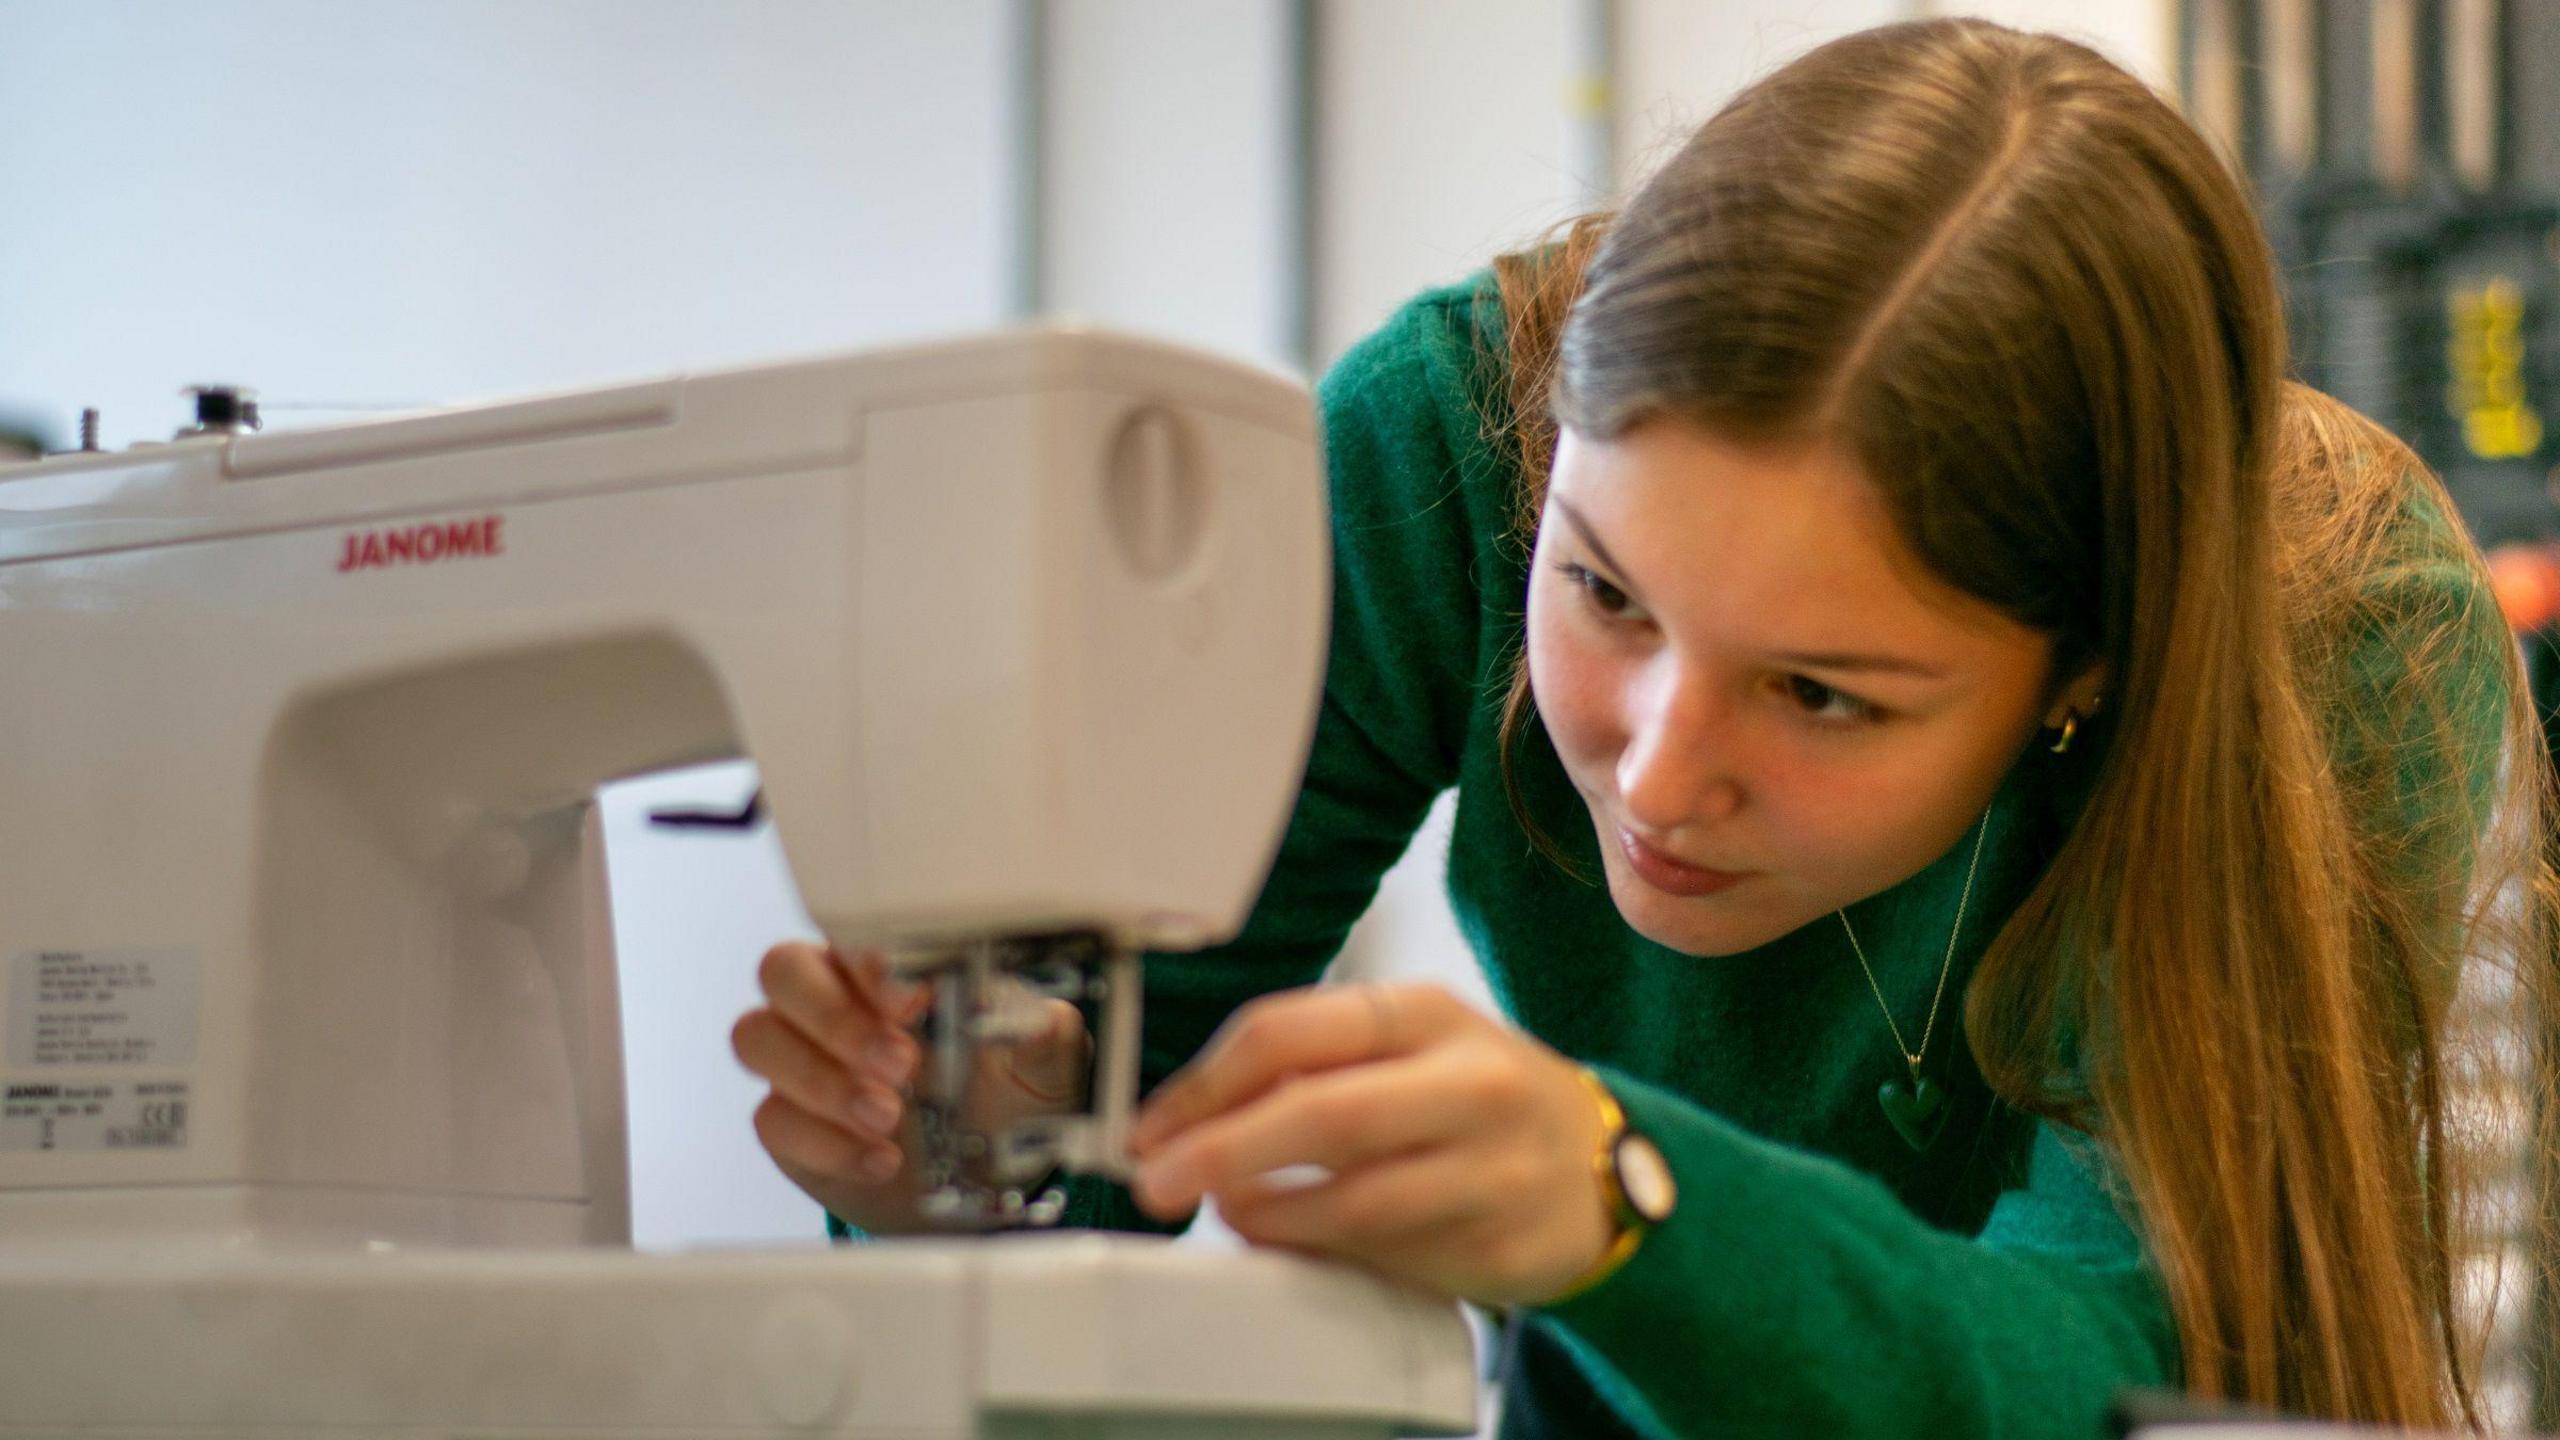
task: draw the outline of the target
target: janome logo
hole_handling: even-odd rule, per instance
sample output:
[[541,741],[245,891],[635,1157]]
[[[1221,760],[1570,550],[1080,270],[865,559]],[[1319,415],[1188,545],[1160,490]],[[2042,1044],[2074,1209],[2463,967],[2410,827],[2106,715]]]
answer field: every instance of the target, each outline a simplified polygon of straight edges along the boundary
[[348,533],[344,538],[344,550],[336,568],[340,573],[468,558],[487,558],[503,554],[502,516],[495,514],[471,520],[429,523]]

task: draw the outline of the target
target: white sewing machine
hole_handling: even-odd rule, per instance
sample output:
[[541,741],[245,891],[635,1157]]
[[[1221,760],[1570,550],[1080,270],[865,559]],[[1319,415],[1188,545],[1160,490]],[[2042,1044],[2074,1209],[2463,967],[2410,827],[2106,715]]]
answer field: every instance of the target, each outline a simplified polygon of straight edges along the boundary
[[[1115,1168],[1135,1077],[1136,949],[1192,947],[1233,934],[1258,890],[1296,787],[1325,645],[1326,569],[1320,464],[1303,389],[1157,344],[1056,330],[761,368],[266,436],[220,392],[178,441],[0,468],[0,1434],[632,1436],[1367,1436],[1469,1428],[1472,1362],[1455,1308],[1290,1258],[1067,1233],[900,1240],[824,1253],[630,1254],[616,981],[593,793],[605,781],[733,755],[750,756],[807,910],[840,945],[884,944],[964,1018],[1000,970],[1083,996],[1100,1019],[1094,1106],[1084,1118],[1001,1137],[937,1132],[942,1211],[957,1225],[1048,1216],[1037,1182],[1055,1165]],[[944,1067],[982,1036],[967,1022],[935,1032]]]

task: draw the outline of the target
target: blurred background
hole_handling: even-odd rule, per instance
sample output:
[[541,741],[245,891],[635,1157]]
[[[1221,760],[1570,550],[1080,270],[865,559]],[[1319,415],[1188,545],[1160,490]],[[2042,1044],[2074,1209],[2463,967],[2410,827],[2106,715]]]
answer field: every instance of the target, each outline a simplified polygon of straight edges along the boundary
[[[2538,545],[2555,534],[2545,416],[2556,342],[2547,320],[2560,274],[2560,0],[915,0],[230,0],[0,0],[0,450],[70,446],[82,407],[97,407],[105,446],[165,436],[188,419],[182,386],[215,381],[256,387],[272,428],[1069,316],[1160,334],[1310,376],[1419,288],[1463,276],[1570,215],[1610,203],[1749,78],[1836,34],[1914,15],[1969,12],[2081,36],[2187,106],[2257,183],[2289,277],[2302,374],[2389,423],[2444,470],[2484,543]],[[647,808],[736,800],[754,777],[733,765],[623,785],[605,797],[625,972],[635,1228],[643,1246],[822,1241],[816,1208],[772,1171],[746,1126],[758,1094],[726,1050],[767,944],[809,930],[770,837],[667,836],[644,827]],[[1387,882],[1341,963],[1364,973],[1422,974],[1483,993],[1438,894],[1444,814]],[[2525,567],[2510,587],[2526,629],[2547,625],[2560,593]]]

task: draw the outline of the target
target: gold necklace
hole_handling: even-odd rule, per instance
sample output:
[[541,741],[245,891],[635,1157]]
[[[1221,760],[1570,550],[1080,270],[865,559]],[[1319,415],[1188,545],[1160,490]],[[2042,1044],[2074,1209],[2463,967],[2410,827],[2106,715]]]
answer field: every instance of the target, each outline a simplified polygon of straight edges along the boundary
[[1879,1088],[1879,1103],[1896,1132],[1916,1151],[1925,1151],[1944,1129],[1946,1114],[1944,1091],[1921,1072],[1961,932],[1988,827],[1988,810],[1976,826],[1976,839],[1950,937],[1918,1049],[1912,1050],[1892,1015],[1874,971],[1843,908],[1836,912],[1894,1039],[1897,1049],[1910,1069],[1910,1080],[1889,1079]]

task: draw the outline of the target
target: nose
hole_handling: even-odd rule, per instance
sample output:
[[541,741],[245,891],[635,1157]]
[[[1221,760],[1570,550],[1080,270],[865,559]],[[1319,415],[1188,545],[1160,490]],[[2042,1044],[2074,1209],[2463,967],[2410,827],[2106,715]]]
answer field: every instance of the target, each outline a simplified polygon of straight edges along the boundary
[[1691,825],[1724,820],[1740,810],[1745,794],[1731,771],[1732,738],[1726,705],[1704,679],[1673,670],[1652,679],[1634,696],[1628,740],[1616,764],[1617,788],[1628,819],[1643,830],[1667,836]]

